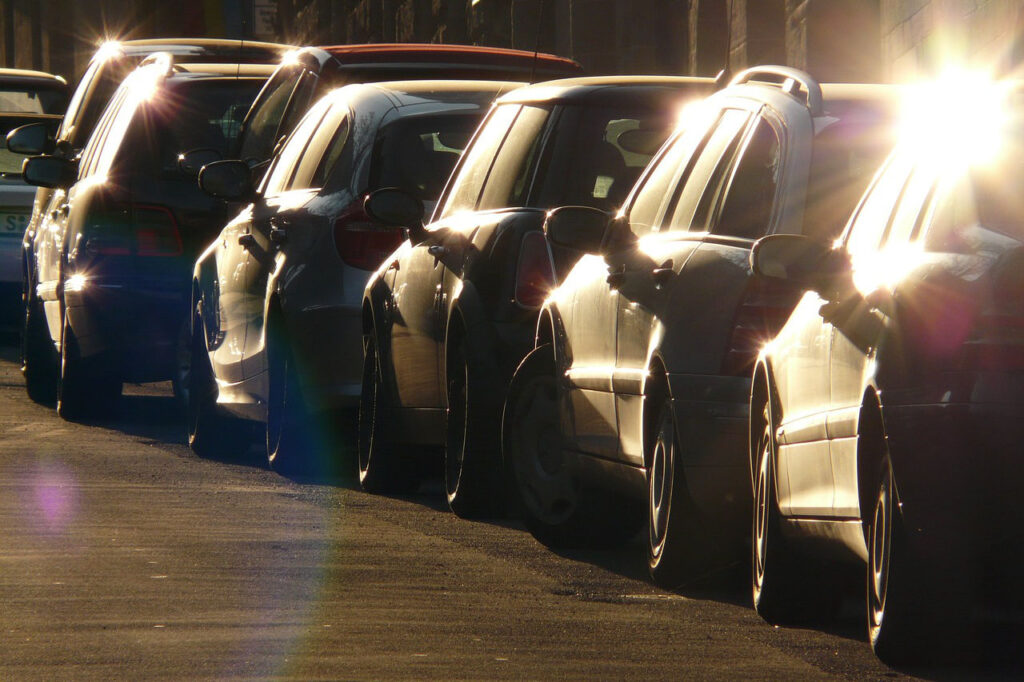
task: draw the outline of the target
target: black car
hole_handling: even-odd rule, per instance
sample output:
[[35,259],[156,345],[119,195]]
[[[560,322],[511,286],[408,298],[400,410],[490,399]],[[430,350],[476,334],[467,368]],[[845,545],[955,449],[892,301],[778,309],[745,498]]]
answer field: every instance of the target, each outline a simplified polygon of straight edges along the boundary
[[[550,249],[542,229],[549,207],[576,204],[614,212],[657,148],[672,131],[682,102],[708,93],[714,85],[709,79],[634,77],[606,77],[556,81],[523,88],[501,98],[478,131],[439,200],[432,222],[425,230],[410,216],[392,218],[409,226],[412,239],[397,250],[372,277],[364,294],[363,317],[365,358],[360,421],[359,473],[362,486],[369,491],[407,489],[417,483],[423,460],[408,461],[409,445],[445,447],[445,486],[449,506],[460,515],[491,513],[500,507],[503,486],[498,431],[506,388],[516,366],[532,345],[538,309],[560,273],[570,268],[580,252]],[[368,210],[387,221],[394,190],[371,194]]]
[[120,393],[122,381],[145,382],[176,378],[177,348],[187,329],[191,266],[196,255],[208,244],[226,220],[224,205],[201,191],[193,178],[179,170],[178,158],[182,151],[198,147],[227,150],[237,133],[241,120],[273,66],[228,64],[177,64],[169,54],[133,71],[115,94],[79,159],[71,160],[58,156],[33,157],[25,165],[25,179],[30,183],[54,188],[55,210],[45,218],[31,254],[34,275],[31,304],[26,312],[25,373],[29,395],[37,399],[56,393],[58,412],[67,419],[108,407]]

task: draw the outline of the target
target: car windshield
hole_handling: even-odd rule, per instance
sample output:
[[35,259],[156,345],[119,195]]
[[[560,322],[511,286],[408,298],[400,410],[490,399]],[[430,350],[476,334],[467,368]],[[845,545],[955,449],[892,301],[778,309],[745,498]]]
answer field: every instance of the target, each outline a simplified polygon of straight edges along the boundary
[[57,114],[63,114],[68,100],[66,93],[63,89],[5,85],[0,85],[0,113]]
[[549,159],[541,162],[539,184],[529,204],[541,208],[574,205],[590,206],[604,210],[614,210],[620,205],[646,165],[671,132],[675,119],[662,113],[628,104],[617,106],[589,107],[567,106],[563,111],[551,144],[548,148]]
[[370,171],[370,190],[385,187],[402,187],[416,194],[422,201],[436,200],[483,115],[461,113],[400,119],[384,128],[375,146]]

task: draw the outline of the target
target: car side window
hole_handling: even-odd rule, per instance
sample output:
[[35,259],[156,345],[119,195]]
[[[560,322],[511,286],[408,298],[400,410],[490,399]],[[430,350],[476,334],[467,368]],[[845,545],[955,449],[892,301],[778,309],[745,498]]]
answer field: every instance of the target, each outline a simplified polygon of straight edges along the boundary
[[649,233],[660,224],[659,220],[664,212],[672,197],[670,189],[691,163],[695,154],[706,137],[707,126],[693,126],[678,134],[669,147],[661,156],[636,193],[629,209],[629,223],[632,232],[639,236]]
[[923,242],[925,250],[930,252],[961,253],[965,254],[973,251],[971,240],[972,233],[978,233],[980,220],[973,190],[969,181],[965,175],[956,182],[948,184],[938,192],[933,205],[932,214],[924,233]]
[[[342,148],[348,137],[348,127],[345,107],[336,107],[326,114],[314,132],[300,159],[293,177],[289,185],[289,189],[308,188],[318,188],[323,186],[322,181],[316,171],[320,168],[321,162],[328,150],[336,142],[340,141]],[[338,121],[340,113],[342,121]]]
[[484,123],[474,140],[466,151],[447,192],[447,198],[443,200],[443,208],[438,215],[443,218],[459,212],[475,210],[482,188],[497,154],[521,108],[519,105],[502,105],[495,108]]
[[268,172],[267,181],[264,187],[264,194],[270,196],[292,189],[299,189],[299,182],[293,182],[295,172],[312,137],[330,105],[328,101],[322,101],[308,112],[306,116],[287,140],[284,146],[274,159],[273,163]]
[[282,117],[295,88],[298,77],[296,70],[302,67],[281,68],[266,85],[254,104],[244,125],[238,155],[241,160],[255,159],[262,162],[271,155],[276,141],[276,134],[281,122]]
[[341,157],[349,138],[350,128],[350,118],[347,112],[333,132],[333,136],[325,153],[313,177],[312,186],[321,187],[326,185],[327,179],[331,176]]
[[78,122],[79,116],[86,94],[92,87],[100,67],[101,61],[93,61],[80,80],[69,103],[57,134],[57,139],[64,139],[69,130],[75,127]]
[[714,198],[734,157],[742,138],[741,134],[750,119],[750,112],[729,108],[722,115],[717,125],[693,165],[691,170],[680,179],[681,187],[676,190],[676,197],[667,226],[669,230],[689,231],[702,231],[707,229]]
[[[104,150],[108,148],[107,142],[109,134],[114,127],[115,122],[120,122],[120,131],[122,136],[126,131],[131,115],[126,116],[123,110],[127,108],[134,114],[135,107],[128,102],[130,88],[121,88],[110,103],[97,125],[94,133],[83,152],[80,164],[79,178],[90,177],[101,171],[101,159],[104,155]],[[111,156],[113,152],[107,152],[107,157]]]
[[877,251],[893,216],[893,212],[911,171],[911,165],[905,157],[897,156],[888,163],[867,193],[855,215],[846,238],[846,248],[853,258],[869,257]]
[[767,120],[759,118],[736,166],[729,183],[720,215],[712,230],[716,234],[756,240],[767,232],[773,211],[780,173],[781,147],[777,133]]
[[485,210],[525,205],[530,185],[531,175],[543,138],[542,132],[551,112],[547,107],[524,106],[497,154],[483,187],[477,210]]
[[884,245],[906,245],[915,237],[923,218],[924,209],[935,188],[935,174],[926,168],[918,168],[912,175],[905,187],[894,214],[892,223],[884,239]]

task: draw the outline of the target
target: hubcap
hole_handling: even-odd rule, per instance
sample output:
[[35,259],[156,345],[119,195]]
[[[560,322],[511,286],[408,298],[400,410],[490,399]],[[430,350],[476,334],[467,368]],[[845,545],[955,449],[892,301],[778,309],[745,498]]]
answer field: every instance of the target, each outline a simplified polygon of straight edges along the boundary
[[875,510],[871,533],[871,550],[870,574],[872,626],[877,626],[881,624],[884,614],[889,574],[889,565],[891,546],[891,503],[891,477],[886,473],[881,485]]
[[765,431],[760,442],[760,460],[757,475],[755,493],[754,518],[755,550],[754,554],[755,588],[759,589],[763,582],[765,568],[767,548],[767,533],[769,509],[770,462],[769,431],[770,427],[766,422]]

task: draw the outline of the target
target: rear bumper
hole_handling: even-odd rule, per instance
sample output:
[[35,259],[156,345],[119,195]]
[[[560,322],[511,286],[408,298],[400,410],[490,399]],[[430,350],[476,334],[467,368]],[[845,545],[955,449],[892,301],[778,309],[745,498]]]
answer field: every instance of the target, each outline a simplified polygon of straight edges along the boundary
[[750,378],[712,375],[669,374],[669,382],[679,433],[679,442],[687,485],[691,499],[709,522],[729,535],[738,538],[748,535],[751,514],[748,446]]
[[141,382],[167,380],[173,376],[178,338],[182,325],[186,322],[189,303],[186,291],[131,289],[119,282],[89,281],[81,291],[64,290],[64,297],[68,319],[84,357],[107,355],[121,373],[124,380]]

